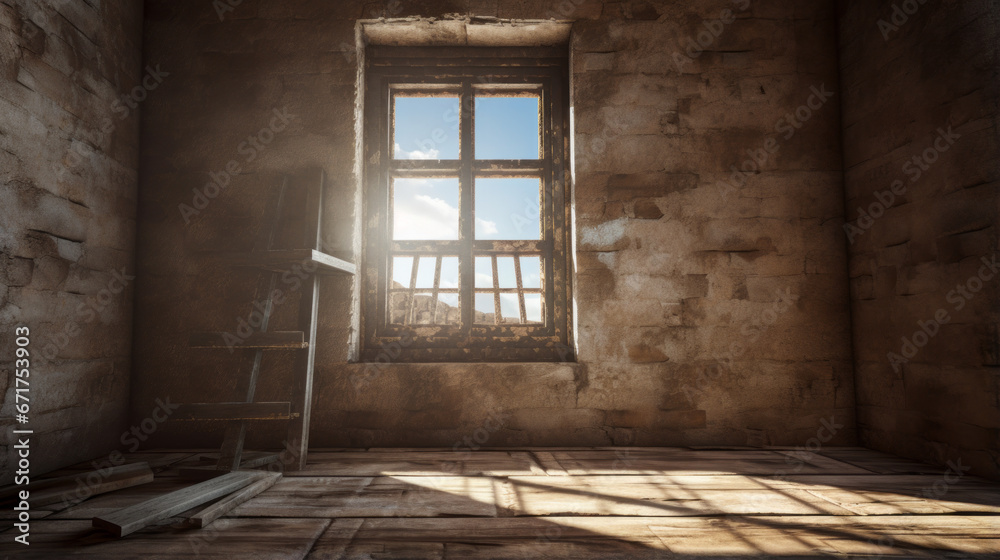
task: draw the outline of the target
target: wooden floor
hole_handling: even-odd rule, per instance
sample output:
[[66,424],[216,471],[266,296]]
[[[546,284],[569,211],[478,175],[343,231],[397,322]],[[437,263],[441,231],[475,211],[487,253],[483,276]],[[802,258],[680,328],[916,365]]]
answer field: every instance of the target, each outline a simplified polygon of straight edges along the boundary
[[91,527],[91,518],[190,484],[177,477],[181,467],[204,465],[210,454],[194,450],[129,454],[129,461],[148,461],[158,473],[152,483],[97,496],[59,511],[34,512],[29,548],[13,542],[14,530],[4,531],[0,553],[15,558],[172,559],[194,557],[206,559],[588,559],[891,558],[1000,558],[1000,485],[972,477],[945,476],[944,470],[859,448],[825,448],[814,454],[785,449],[585,448],[466,451],[385,449],[312,451],[307,470],[287,474],[277,484],[206,529],[189,529],[180,517],[119,540]]

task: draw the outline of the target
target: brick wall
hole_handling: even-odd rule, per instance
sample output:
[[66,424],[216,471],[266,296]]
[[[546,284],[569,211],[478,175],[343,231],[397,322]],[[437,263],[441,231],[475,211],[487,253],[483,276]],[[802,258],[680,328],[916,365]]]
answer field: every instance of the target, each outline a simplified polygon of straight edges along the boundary
[[130,0],[3,0],[0,6],[0,227],[0,390],[5,395],[0,417],[4,451],[0,456],[1,484],[13,479],[14,451],[7,446],[15,412],[14,328],[22,325],[30,328],[30,422],[22,427],[34,430],[31,443],[32,475],[112,451],[126,426],[129,390],[134,244],[139,122],[135,111],[119,98],[136,87],[140,79],[141,4]]
[[[840,426],[832,443],[855,443],[841,171],[837,69],[833,2],[671,1],[406,1],[331,4],[322,0],[213,2],[156,0],[147,3],[145,57],[171,71],[174,81],[151,101],[143,119],[139,245],[134,416],[145,414],[142,404],[169,394],[174,401],[228,400],[241,365],[239,355],[187,349],[189,331],[234,329],[251,312],[255,278],[225,269],[210,251],[246,250],[269,201],[264,193],[282,173],[308,166],[324,167],[334,194],[325,228],[331,252],[357,259],[360,208],[355,156],[357,143],[355,26],[360,18],[421,16],[575,20],[571,47],[575,166],[577,364],[390,364],[365,384],[352,383],[366,366],[349,363],[356,316],[350,280],[324,279],[312,442],[316,446],[449,446],[490,426],[489,445],[559,445],[804,444],[831,421]],[[290,354],[271,353],[265,360],[258,399],[286,399]],[[217,427],[184,425],[156,432],[159,443],[218,443]],[[268,127],[276,108],[296,117],[261,150],[241,150],[244,141]],[[276,445],[282,432],[256,427],[251,445]],[[212,180],[218,183],[195,214],[182,215],[178,205],[191,205]],[[279,307],[272,328],[291,328],[295,303]],[[231,161],[240,167],[235,175],[221,173]]]
[[1000,477],[1000,337],[998,333],[1000,276],[987,263],[995,265],[998,247],[997,226],[1000,146],[998,142],[998,27],[1000,12],[995,2],[843,1],[840,12],[841,59],[844,93],[844,148],[848,226],[843,235],[850,237],[850,268],[859,429],[863,445],[945,465],[972,467],[975,474]]

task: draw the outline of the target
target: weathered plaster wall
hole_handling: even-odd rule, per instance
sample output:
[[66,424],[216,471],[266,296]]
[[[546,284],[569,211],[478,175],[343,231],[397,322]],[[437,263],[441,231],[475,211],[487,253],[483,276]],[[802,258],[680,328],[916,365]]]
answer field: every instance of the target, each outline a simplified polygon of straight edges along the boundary
[[850,270],[853,306],[853,331],[858,392],[858,418],[861,442],[867,446],[945,465],[973,467],[976,474],[1000,476],[1000,336],[998,332],[1000,276],[984,263],[996,263],[1000,144],[998,140],[998,56],[1000,10],[996,2],[913,2],[843,2],[840,10],[841,60],[844,94],[844,147],[848,217],[851,222]]
[[133,274],[139,121],[136,111],[119,100],[140,83],[141,4],[130,0],[3,0],[0,4],[0,352],[0,390],[4,395],[0,426],[5,435],[0,456],[0,484],[12,480],[17,456],[8,445],[15,414],[15,327],[26,326],[30,331],[30,422],[23,427],[31,430],[31,473],[37,474],[113,450],[126,427],[128,409],[133,282],[126,278]]
[[[133,414],[143,417],[158,396],[180,401],[229,400],[241,359],[224,351],[188,350],[187,334],[199,330],[233,330],[251,311],[255,278],[231,273],[203,251],[246,249],[268,201],[262,193],[284,173],[312,165],[324,168],[334,194],[325,231],[331,251],[354,258],[358,205],[355,36],[357,19],[455,14],[511,19],[575,19],[571,46],[577,252],[575,284],[579,362],[570,364],[389,365],[366,383],[354,383],[365,366],[349,363],[354,289],[348,279],[324,279],[312,439],[313,446],[451,446],[469,436],[486,445],[564,445],[801,444],[818,435],[833,444],[855,442],[841,173],[839,100],[837,87],[834,2],[717,0],[711,2],[465,1],[328,2],[317,0],[245,0],[218,14],[209,1],[150,0],[146,5],[146,61],[173,73],[143,116],[136,347]],[[285,399],[290,353],[267,356],[258,399]],[[158,441],[183,445],[217,442],[217,427],[168,426],[156,434]],[[275,445],[282,431],[255,426],[251,445]],[[296,305],[280,305],[271,328],[290,328]],[[259,150],[240,143],[274,124],[273,138]],[[207,187],[212,197],[196,200],[214,176],[224,188]],[[287,125],[274,120],[275,110],[294,114]],[[180,204],[200,206],[198,213],[181,216]],[[219,175],[233,161],[233,177]]]

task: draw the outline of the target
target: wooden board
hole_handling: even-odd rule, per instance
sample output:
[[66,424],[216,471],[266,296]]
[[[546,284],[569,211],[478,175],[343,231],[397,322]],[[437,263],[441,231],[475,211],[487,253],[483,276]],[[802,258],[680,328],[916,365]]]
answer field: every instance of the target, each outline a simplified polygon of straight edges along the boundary
[[[28,486],[30,504],[33,508],[56,505],[59,510],[78,501],[97,495],[128,487],[152,482],[154,474],[146,462],[137,462],[95,470],[73,473],[58,477],[38,480]],[[13,500],[23,487],[14,486],[5,488],[2,493],[3,501]]]
[[265,332],[255,331],[245,338],[240,338],[237,343],[227,339],[226,335],[232,333],[212,332],[204,332],[192,333],[189,337],[189,346],[195,348],[242,348],[255,349],[259,348],[268,349],[302,349],[308,346],[302,331],[281,331]]
[[946,467],[936,466],[926,464],[886,453],[863,448],[823,448],[818,453],[822,455],[842,462],[849,463],[874,473],[883,474],[943,474],[947,469]]
[[71,559],[90,560],[175,560],[194,557],[200,560],[298,560],[304,558],[316,540],[331,522],[323,519],[232,519],[224,518],[215,522],[211,527],[201,530],[192,529],[181,522],[149,528],[123,539],[118,539],[91,527],[89,521],[57,521],[39,520],[31,524],[30,547],[13,542],[13,537],[0,540],[0,558],[35,560]]
[[41,507],[53,504],[65,504],[64,507],[81,500],[118,490],[152,482],[154,478],[154,474],[147,463],[134,463],[117,467],[94,471],[72,477],[68,483],[44,488],[40,491],[31,493],[30,498],[32,506]]
[[438,477],[285,477],[267,492],[247,502],[234,511],[233,515],[241,517],[378,517],[497,516],[497,511],[494,503],[495,482],[490,478]]
[[321,453],[310,452],[310,461],[303,470],[296,472],[286,472],[284,476],[368,476],[391,475],[428,476],[457,475],[530,475],[538,472],[539,465],[532,460],[530,454],[523,452],[501,451],[486,452],[442,451],[382,452],[377,453],[361,452]]
[[223,421],[246,420],[285,420],[291,418],[291,406],[289,402],[258,402],[254,403],[242,402],[221,402],[219,403],[191,403],[181,404],[170,417],[170,421],[217,420]]
[[[815,558],[846,557],[847,550],[859,554],[883,554],[882,558],[949,558],[942,551],[951,550],[982,554],[982,560],[1000,552],[1000,539],[991,521],[977,517],[941,516],[847,517],[764,517],[740,516],[731,518],[703,517],[671,518],[560,517],[483,519],[467,518],[445,519],[366,519],[356,531],[334,525],[316,542],[313,559],[319,560],[326,551],[343,551],[334,559],[359,560],[366,558],[422,558],[481,560],[500,558],[530,558],[594,560],[621,559],[665,559],[734,560],[742,558]],[[892,546],[879,546],[892,541]]]
[[281,473],[269,473],[267,476],[221,499],[188,518],[192,526],[196,528],[203,528],[210,525],[219,518],[228,513],[238,506],[255,497],[275,484],[281,477]]
[[141,529],[155,522],[172,516],[242,488],[262,478],[266,473],[248,472],[233,472],[129,507],[110,514],[93,518],[93,527],[105,529],[119,538]]

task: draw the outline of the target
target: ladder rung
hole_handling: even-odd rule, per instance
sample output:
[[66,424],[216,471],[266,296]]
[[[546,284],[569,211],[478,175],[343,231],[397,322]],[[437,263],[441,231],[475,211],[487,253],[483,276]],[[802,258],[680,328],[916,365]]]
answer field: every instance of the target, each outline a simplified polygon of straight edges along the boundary
[[298,265],[301,269],[308,263],[315,265],[317,274],[345,274],[352,275],[356,274],[356,265],[315,249],[288,249],[284,250],[271,250],[233,255],[227,257],[234,266],[245,267],[263,268],[268,270],[283,271]]
[[234,402],[227,402],[223,403],[195,403],[181,404],[170,416],[170,420],[224,420],[229,421],[252,420],[286,420],[294,417],[291,413],[291,407],[289,402],[260,402],[256,403]]
[[305,341],[305,333],[301,331],[276,331],[272,332],[255,332],[246,338],[240,338],[236,333],[210,332],[202,332],[192,333],[189,338],[189,346],[200,348],[251,348],[296,349],[307,348],[309,343]]

